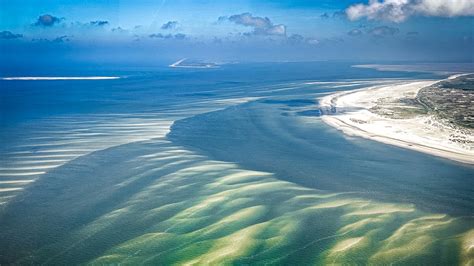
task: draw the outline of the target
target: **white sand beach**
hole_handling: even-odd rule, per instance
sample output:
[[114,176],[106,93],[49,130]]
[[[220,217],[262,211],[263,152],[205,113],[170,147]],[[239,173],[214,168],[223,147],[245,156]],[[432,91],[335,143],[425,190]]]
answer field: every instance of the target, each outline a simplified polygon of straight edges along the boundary
[[71,77],[65,77],[61,76],[57,77],[42,77],[36,76],[34,77],[6,77],[0,78],[2,80],[105,80],[116,79],[120,79],[120,77],[116,76],[99,76]]
[[410,106],[393,106],[402,99],[414,99],[420,89],[438,82],[437,80],[423,81],[416,81],[398,82],[394,84],[364,88],[357,90],[336,93],[322,98],[320,102],[322,107],[332,114],[323,116],[323,121],[349,135],[357,136],[441,157],[469,164],[474,164],[474,133],[472,129],[462,128],[457,128],[429,114],[419,114],[405,118],[392,118],[375,113],[370,109],[380,104],[389,103],[392,108],[410,108]]

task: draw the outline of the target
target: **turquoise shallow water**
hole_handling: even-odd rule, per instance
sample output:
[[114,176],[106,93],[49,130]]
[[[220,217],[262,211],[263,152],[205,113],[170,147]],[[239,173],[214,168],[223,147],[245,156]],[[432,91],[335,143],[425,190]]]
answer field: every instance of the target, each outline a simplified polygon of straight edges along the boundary
[[1,263],[42,264],[88,263],[93,264],[321,264],[462,264],[472,262],[473,256],[470,246],[474,237],[472,179],[474,167],[345,135],[321,123],[316,100],[326,93],[389,82],[393,79],[433,77],[427,74],[386,72],[353,68],[344,63],[275,65],[231,66],[214,70],[162,70],[125,73],[126,78],[114,81],[14,82],[2,82],[2,154],[0,174],[2,207],[0,211],[0,259]]

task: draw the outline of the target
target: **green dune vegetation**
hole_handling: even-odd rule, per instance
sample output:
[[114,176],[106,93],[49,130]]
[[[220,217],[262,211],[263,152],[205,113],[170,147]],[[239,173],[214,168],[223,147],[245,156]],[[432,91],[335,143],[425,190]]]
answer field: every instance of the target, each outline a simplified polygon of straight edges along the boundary
[[270,173],[245,170],[236,164],[213,160],[163,139],[155,139],[114,147],[84,156],[55,169],[29,187],[2,210],[0,218],[2,254],[9,254],[8,261],[22,264],[48,264],[81,263],[94,265],[115,264],[133,265],[138,264],[186,265],[277,264],[441,264],[446,265],[461,264],[468,265],[474,262],[472,219],[420,211],[412,205],[373,201],[356,196],[352,193],[329,193],[304,187],[277,179]]

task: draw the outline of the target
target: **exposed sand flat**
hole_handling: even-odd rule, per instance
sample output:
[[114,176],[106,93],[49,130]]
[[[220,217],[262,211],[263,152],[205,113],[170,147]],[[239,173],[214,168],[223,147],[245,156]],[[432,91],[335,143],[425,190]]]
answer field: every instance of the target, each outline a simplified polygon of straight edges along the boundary
[[58,166],[59,165],[55,164],[53,165],[42,165],[30,167],[0,167],[0,171],[6,170],[9,171],[17,171],[30,170],[47,169],[54,168]]
[[46,172],[42,171],[37,171],[35,172],[16,172],[18,173],[12,172],[0,172],[0,175],[3,176],[28,176],[44,174]]
[[91,76],[87,77],[6,77],[0,78],[0,79],[5,80],[103,80],[116,79],[120,79],[120,77],[112,76]]
[[20,188],[14,187],[16,188],[0,188],[0,192],[5,192],[16,191],[21,190],[24,188]]
[[[376,86],[352,91],[336,93],[322,98],[321,105],[333,114],[324,116],[323,121],[349,135],[354,135],[389,144],[469,164],[474,164],[474,133],[472,129],[458,130],[431,115],[419,114],[405,118],[391,118],[374,113],[371,109],[381,102],[395,103],[405,99],[414,99],[421,88],[431,85],[439,81],[412,81],[410,82],[400,82],[390,85]],[[465,139],[464,143],[452,141],[454,139]],[[398,107],[407,110],[407,105]]]
[[21,184],[34,182],[34,179],[28,179],[26,180],[20,180],[4,181],[0,181],[0,185],[5,184]]

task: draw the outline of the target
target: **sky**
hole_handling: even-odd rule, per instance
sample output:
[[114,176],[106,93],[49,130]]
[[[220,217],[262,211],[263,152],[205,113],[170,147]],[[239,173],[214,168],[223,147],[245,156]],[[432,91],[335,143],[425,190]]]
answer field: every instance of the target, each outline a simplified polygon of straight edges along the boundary
[[170,63],[181,58],[190,58],[198,61],[215,62],[253,62],[334,60],[375,62],[384,61],[463,62],[474,62],[474,0],[355,0],[287,1],[237,0],[233,1],[201,0],[102,0],[98,1],[86,0],[0,0],[0,59],[13,65],[43,65],[68,62],[90,64],[124,64],[147,65]]

